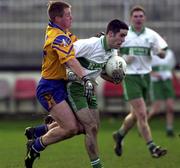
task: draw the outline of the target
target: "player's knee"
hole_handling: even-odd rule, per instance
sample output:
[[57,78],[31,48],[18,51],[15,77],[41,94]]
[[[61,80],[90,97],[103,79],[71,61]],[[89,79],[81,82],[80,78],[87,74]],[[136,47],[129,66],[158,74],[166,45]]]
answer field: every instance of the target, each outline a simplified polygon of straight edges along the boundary
[[85,129],[86,133],[90,133],[91,134],[96,135],[98,131],[98,125],[95,123],[93,123],[89,125],[85,128],[86,130]]
[[167,107],[167,112],[172,113],[173,113],[174,109],[174,105],[172,104],[168,104]]
[[78,124],[78,131],[77,135],[81,134],[85,134],[85,130],[83,126],[80,124]]
[[76,128],[72,128],[68,130],[68,133],[71,135],[76,135],[78,133],[78,129]]
[[95,124],[91,127],[91,131],[94,133],[97,133],[98,131],[98,126],[99,125]]
[[71,126],[67,128],[66,131],[68,136],[74,136],[74,135],[78,134],[79,130],[80,129],[76,126]]
[[140,123],[141,122],[146,122],[147,118],[147,114],[144,112],[139,112],[138,117],[137,117]]
[[98,132],[98,125],[94,125],[92,128],[92,132],[95,136]]

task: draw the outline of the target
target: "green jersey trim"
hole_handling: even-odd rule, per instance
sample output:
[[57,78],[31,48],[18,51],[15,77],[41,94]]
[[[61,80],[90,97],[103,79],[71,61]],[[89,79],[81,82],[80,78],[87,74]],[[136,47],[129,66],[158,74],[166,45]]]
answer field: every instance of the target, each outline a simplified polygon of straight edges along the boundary
[[132,26],[131,25],[130,30],[138,35],[138,36],[144,33],[145,31],[145,27],[143,26],[140,32],[137,32],[134,27],[135,26]]
[[111,47],[110,49],[107,43],[106,36],[104,36],[101,41],[101,43],[105,51],[108,52],[108,51],[111,52],[112,51]]
[[160,71],[168,71],[166,70],[171,71],[171,68],[169,66],[165,65],[160,65],[158,66],[154,66],[153,65],[152,70],[157,72]]
[[85,68],[89,70],[100,70],[101,69],[105,66],[106,62],[104,63],[97,63],[89,60],[83,57],[78,57],[80,58],[77,58],[81,65]]
[[150,48],[144,47],[123,47],[121,48],[120,49],[120,53],[123,54],[129,55],[142,56],[150,56]]

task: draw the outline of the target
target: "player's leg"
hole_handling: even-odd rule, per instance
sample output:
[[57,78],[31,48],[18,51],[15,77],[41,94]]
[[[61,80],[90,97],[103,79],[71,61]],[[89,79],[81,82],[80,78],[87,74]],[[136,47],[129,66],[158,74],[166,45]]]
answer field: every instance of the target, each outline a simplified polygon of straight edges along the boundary
[[156,102],[155,100],[152,104],[150,109],[148,113],[148,120],[150,120],[153,116],[157,115],[160,111],[161,106],[163,102],[164,101],[158,100]]
[[58,125],[56,124],[58,123],[54,122],[49,124],[44,124],[38,125],[34,127],[28,127],[25,129],[25,133],[24,133],[28,140],[32,140],[37,138],[45,134],[49,130],[54,127]]
[[27,139],[30,140],[36,139],[36,138],[41,136],[45,134],[48,130],[48,125],[46,124],[40,124],[42,125],[38,125],[34,127],[28,127],[25,129],[25,133],[24,133]]
[[148,122],[147,117],[146,106],[143,98],[140,98],[132,100],[130,102],[133,108],[133,112],[135,113],[137,120],[138,127],[139,131],[144,139],[145,139],[147,145],[150,152],[153,157],[158,158],[166,154],[167,152],[167,150],[160,147],[156,145],[152,139],[151,131]]
[[[94,158],[96,157],[94,156],[90,157],[91,160],[91,164],[93,168],[103,168],[101,161],[99,157],[98,141],[98,136],[97,138],[98,134],[99,128],[100,123],[99,112],[97,109],[97,107],[96,105],[96,109],[90,109],[90,113],[92,114],[93,118],[93,120],[97,121],[96,122],[96,126],[97,130],[95,135],[94,136],[96,146],[95,147],[97,150],[97,155],[96,153],[97,158],[95,159],[91,159]],[[88,155],[90,156],[90,154]]]
[[[44,123],[45,122],[46,123],[33,127],[28,127],[25,129],[25,133],[24,133],[26,137],[28,140],[32,140],[37,138],[43,135],[49,131],[47,130],[49,130],[59,125],[58,124],[54,119],[53,119],[51,115],[48,115],[45,119]],[[84,129],[79,123],[79,129],[77,134],[81,134],[84,133]]]
[[131,111],[125,118],[120,128],[118,129],[120,130],[115,131],[113,134],[113,138],[115,142],[114,150],[117,156],[121,156],[122,154],[122,143],[125,136],[131,128],[135,125],[136,121],[136,118],[133,112],[132,113],[132,109]]
[[79,128],[78,127],[78,123],[71,109],[67,103],[65,102],[67,101],[64,101],[60,103],[53,107],[50,113],[58,124],[59,125],[49,130],[46,134],[41,137],[42,143],[46,146],[57,142],[71,137],[77,134]]
[[150,92],[150,96],[152,103],[150,110],[148,113],[148,120],[152,118],[152,117],[160,112],[161,106],[164,102],[165,96],[164,86],[164,82],[162,81],[152,81],[151,89]]
[[28,152],[25,160],[25,164],[27,168],[31,167],[34,161],[39,155],[39,153],[45,149],[48,145],[58,142],[71,137],[77,134],[78,130],[78,126],[77,121],[71,109],[67,103],[65,102],[67,101],[63,101],[54,106],[50,112],[50,113],[56,121],[58,124],[59,125],[51,129],[44,135],[32,141],[28,141]]
[[151,140],[152,140],[150,129],[147,121],[147,116],[146,111],[147,111],[145,103],[143,99],[144,98],[136,98],[138,99],[131,100],[130,103],[131,104],[133,108],[133,112],[135,115],[137,119],[137,122],[138,128],[141,134],[146,141],[147,142]]
[[[117,156],[121,156],[122,154],[122,141],[129,130],[133,127],[136,122],[136,117],[132,110],[134,109],[131,106],[131,113],[128,114],[124,120],[122,125],[119,130],[113,133],[113,138],[115,141],[115,145],[114,149],[115,153]],[[123,82],[123,86],[124,94],[125,98],[127,101],[133,99],[138,95],[139,97],[139,92],[141,92],[138,84],[140,79],[135,75],[126,75],[126,77]],[[133,82],[133,86],[132,84]]]
[[[133,109],[132,111],[136,117],[139,131],[142,135],[142,136],[145,140],[151,153],[153,157],[159,157],[165,154],[166,154],[166,150],[162,149],[155,145],[152,139],[151,134],[151,133],[147,119],[147,111],[145,103],[143,98],[141,97],[145,97],[146,94],[147,96],[147,89],[150,82],[150,78],[148,74],[146,75],[127,75],[124,82],[123,81],[123,85],[125,96],[125,98],[130,101],[129,102],[131,105]],[[133,86],[132,84],[133,82]]]
[[44,122],[46,124],[50,124],[54,122],[55,121],[51,115],[47,115],[46,117],[45,115]]
[[81,84],[77,83],[72,83],[74,84],[69,85],[68,91],[70,92],[69,95],[69,100],[72,105],[73,109],[75,112],[75,114],[80,123],[83,125],[85,133],[85,146],[93,168],[101,168],[102,166],[99,157],[98,147],[97,140],[97,136],[99,124],[99,114],[97,109],[97,105],[96,96],[93,96],[90,102],[87,102],[86,96],[85,98],[83,95],[83,88]]
[[100,122],[100,116],[99,112],[97,108],[97,104],[94,108],[92,107],[88,107],[91,109],[89,109],[92,114],[93,118],[93,120],[97,121],[96,122],[97,128],[97,130],[99,130]]
[[[32,167],[34,160],[40,155],[39,153],[45,149],[47,145],[53,144],[54,143],[65,139],[71,137],[77,133],[79,128],[78,127],[77,120],[68,104],[65,100],[67,99],[67,94],[66,87],[64,81],[45,81],[46,82],[48,82],[48,85],[42,80],[42,83],[38,86],[37,91],[37,97],[40,102],[45,109],[50,112],[50,114],[55,120],[58,124],[59,125],[51,129],[44,135],[33,140],[28,141],[27,146],[27,154],[25,160],[25,164],[26,168],[28,168]],[[47,86],[51,86],[49,89]],[[54,87],[53,89],[52,87],[53,85]],[[49,82],[52,84],[50,85]]]
[[170,98],[166,100],[166,130],[167,136],[173,137],[174,135],[173,127],[174,121],[174,100],[171,98]]
[[172,81],[173,80],[168,79],[170,80],[166,80],[165,82],[165,86],[164,86],[166,90],[165,97],[166,95],[165,99],[166,97],[166,103],[165,101],[166,105],[166,130],[167,136],[173,137],[174,135],[173,127],[174,121],[174,101],[175,95],[173,86]]
[[97,141],[98,125],[97,121],[98,119],[96,118],[98,111],[96,110],[90,110],[86,108],[85,108],[76,112],[77,117],[79,121],[80,121],[84,128],[85,132],[85,143],[86,149],[90,159],[92,167],[94,168],[99,167],[97,168],[101,167],[101,165],[99,157],[98,145]]
[[114,133],[113,136],[114,139],[116,143],[115,147],[115,151],[118,156],[121,156],[122,152],[122,141],[124,137],[128,131],[128,130],[132,128],[136,122],[136,117],[137,119],[137,123],[139,131],[144,139],[148,145],[149,143],[153,144],[153,143],[149,126],[147,121],[146,108],[144,101],[141,97],[140,99],[135,99],[130,101],[130,105],[131,104],[133,108],[131,112],[125,119],[121,127],[118,132]]

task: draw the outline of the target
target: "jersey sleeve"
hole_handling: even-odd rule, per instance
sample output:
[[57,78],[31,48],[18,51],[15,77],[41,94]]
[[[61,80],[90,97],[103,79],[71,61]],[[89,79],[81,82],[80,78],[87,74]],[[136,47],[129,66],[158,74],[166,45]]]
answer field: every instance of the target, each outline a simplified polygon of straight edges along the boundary
[[167,49],[168,48],[168,44],[166,42],[158,33],[154,32],[154,38],[155,44],[158,48],[163,49]]
[[61,63],[62,64],[66,62],[70,59],[74,58],[75,56],[74,48],[73,47],[73,43],[72,41],[68,36],[64,35],[60,35],[56,37],[52,43],[52,47],[54,51],[58,54],[59,58],[59,59]]

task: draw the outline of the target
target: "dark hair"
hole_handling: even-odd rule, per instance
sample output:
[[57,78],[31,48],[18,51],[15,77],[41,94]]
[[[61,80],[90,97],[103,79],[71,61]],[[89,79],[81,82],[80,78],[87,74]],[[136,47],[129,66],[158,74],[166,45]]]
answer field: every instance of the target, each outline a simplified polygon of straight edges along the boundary
[[131,17],[132,15],[135,11],[141,11],[145,14],[146,14],[144,8],[142,6],[138,5],[134,6],[133,6],[130,12]]
[[62,17],[64,13],[64,9],[67,8],[71,8],[71,5],[65,2],[61,1],[51,1],[48,3],[48,7],[47,12],[50,20],[53,21],[54,21],[55,17],[58,16]]
[[125,29],[128,30],[129,29],[127,24],[124,22],[117,19],[115,19],[109,22],[106,30],[106,34],[110,31],[112,31],[114,33],[120,32],[121,29]]

